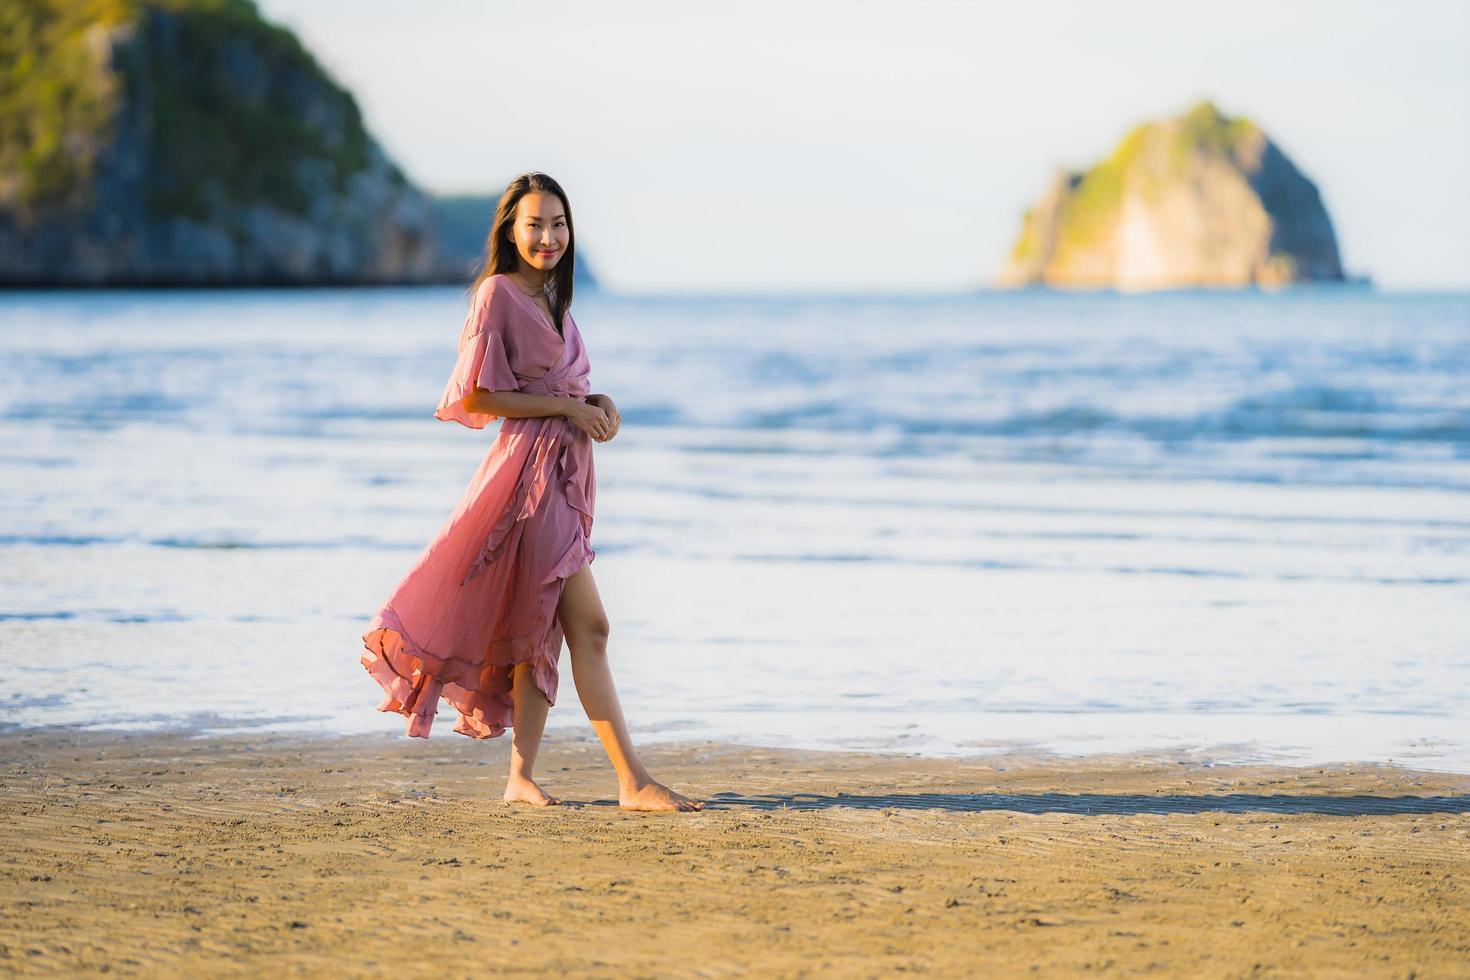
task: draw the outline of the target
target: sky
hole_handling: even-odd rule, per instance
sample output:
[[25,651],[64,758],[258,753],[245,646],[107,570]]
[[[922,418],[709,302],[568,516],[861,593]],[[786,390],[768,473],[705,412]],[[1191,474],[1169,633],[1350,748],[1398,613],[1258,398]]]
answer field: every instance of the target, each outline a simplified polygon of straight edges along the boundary
[[823,0],[744,0],[737,4],[560,1],[540,4],[453,0],[256,0],[265,18],[293,29],[325,69],[356,96],[370,132],[418,185],[433,193],[499,194],[516,173],[535,168],[555,176],[570,198],[579,254],[608,288],[633,292],[911,292],[980,289],[1001,269],[1023,217],[1059,166],[1083,170],[1107,156],[1132,125],[1176,115],[1206,97],[1227,114],[1249,116],[1318,187],[1336,231],[1345,269],[1386,289],[1470,289],[1470,4],[1463,0],[1339,1],[1235,0],[1228,4],[1111,0],[1106,3]]

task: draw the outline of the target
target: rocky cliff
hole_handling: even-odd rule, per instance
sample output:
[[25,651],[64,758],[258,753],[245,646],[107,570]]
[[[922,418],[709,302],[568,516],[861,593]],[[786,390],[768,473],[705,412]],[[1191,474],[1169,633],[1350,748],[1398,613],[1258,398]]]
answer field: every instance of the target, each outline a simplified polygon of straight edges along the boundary
[[1025,214],[1019,239],[994,285],[1005,287],[1037,285],[1129,291],[1206,286],[1270,286],[1309,281],[1344,280],[1334,230],[1315,186],[1249,118],[1225,116],[1207,100],[1174,119],[1140,125],[1129,132],[1109,158],[1085,171],[1058,170],[1038,203]]
[[262,21],[251,0],[95,0],[83,4],[0,0],[0,63],[8,69],[0,87],[0,283],[15,285],[350,283],[467,281],[471,262],[440,241],[435,203],[391,162],[367,132],[353,96],[333,82],[289,31]]

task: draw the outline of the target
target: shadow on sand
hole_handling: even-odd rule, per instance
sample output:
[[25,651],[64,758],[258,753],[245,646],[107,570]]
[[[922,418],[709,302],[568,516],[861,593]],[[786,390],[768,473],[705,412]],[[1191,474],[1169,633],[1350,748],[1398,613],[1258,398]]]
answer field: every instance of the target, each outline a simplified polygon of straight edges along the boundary
[[744,796],[733,793],[716,793],[706,799],[706,810],[743,808],[808,810],[836,807],[963,811],[1012,811],[1037,814],[1054,812],[1078,814],[1170,814],[1220,812],[1245,813],[1320,814],[1348,816],[1410,814],[1470,814],[1470,796],[1368,796],[1222,794],[1218,795],[1163,795],[964,793],[857,795],[842,793],[834,795],[804,794]]

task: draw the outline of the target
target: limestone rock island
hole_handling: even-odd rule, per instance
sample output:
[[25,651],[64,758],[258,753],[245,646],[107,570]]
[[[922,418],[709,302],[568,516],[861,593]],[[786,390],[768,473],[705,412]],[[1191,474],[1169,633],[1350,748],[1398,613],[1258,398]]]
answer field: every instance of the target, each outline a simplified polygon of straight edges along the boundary
[[1177,118],[1139,125],[1128,133],[1109,158],[1084,171],[1059,170],[1039,202],[1025,214],[1020,236],[994,285],[1002,287],[1114,288],[1122,292],[1197,287],[1276,286],[1299,282],[1345,280],[1333,227],[1317,189],[1251,119],[1224,116],[1213,103],[1205,100]]

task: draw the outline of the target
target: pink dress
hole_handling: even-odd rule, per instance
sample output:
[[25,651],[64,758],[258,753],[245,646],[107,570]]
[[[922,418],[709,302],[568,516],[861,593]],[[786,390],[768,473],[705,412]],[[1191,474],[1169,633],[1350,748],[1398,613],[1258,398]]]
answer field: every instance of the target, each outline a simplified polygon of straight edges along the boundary
[[[555,613],[564,582],[596,557],[589,543],[594,511],[595,485],[591,437],[564,417],[504,418],[497,436],[454,511],[380,609],[363,638],[366,650],[360,661],[386,694],[378,709],[407,717],[406,735],[427,738],[441,697],[459,713],[454,732],[480,739],[500,736],[512,721],[512,668],[529,661],[535,684],[551,704],[555,704],[563,633]],[[590,361],[575,321],[566,314],[564,340],[546,313],[502,273],[481,282],[460,335],[458,358],[434,417],[479,429],[499,416],[465,411],[458,402],[477,387],[586,400]]]

